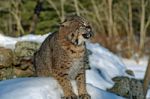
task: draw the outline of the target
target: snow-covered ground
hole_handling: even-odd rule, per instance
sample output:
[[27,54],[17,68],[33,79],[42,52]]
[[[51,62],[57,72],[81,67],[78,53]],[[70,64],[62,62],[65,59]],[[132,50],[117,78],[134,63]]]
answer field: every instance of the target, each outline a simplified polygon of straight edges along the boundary
[[[93,99],[124,99],[112,93],[107,92],[106,89],[112,87],[114,83],[111,79],[112,78],[116,76],[119,76],[126,75],[125,71],[127,67],[128,68],[134,71],[137,78],[142,78],[147,64],[147,60],[145,58],[145,61],[141,60],[141,62],[140,66],[135,63],[134,65],[133,60],[122,59],[113,54],[109,51],[98,44],[93,44],[89,42],[87,44],[87,48],[92,51],[92,55],[89,56],[91,69],[86,71],[87,85],[87,89],[92,98]],[[60,99],[63,93],[59,85],[52,77],[46,78],[40,78],[36,77],[38,78],[19,78],[10,80],[2,81],[0,83],[0,99]],[[14,46],[17,41],[32,41],[41,42],[46,38],[48,34],[44,35],[27,35],[22,37],[16,38],[8,37],[1,35],[0,36],[0,46],[3,46],[9,48],[14,49]],[[74,88],[75,90],[75,85]]]
[[[60,99],[60,98],[62,95],[62,91],[57,83],[55,79],[48,77],[50,78],[21,78],[9,80],[0,82],[0,99]],[[93,99],[124,99],[120,97],[111,93],[109,93],[90,84],[87,84],[87,89],[92,98]]]
[[135,76],[135,78],[139,79],[143,79],[145,74],[146,69],[148,62],[148,57],[144,56],[146,57],[140,58],[138,62],[133,59],[123,59],[123,61],[125,64],[127,68],[128,69],[132,70],[134,72]]
[[15,37],[11,37],[5,36],[1,34],[0,35],[0,46],[12,49],[16,48],[15,47],[16,42],[21,41],[35,41],[40,43],[44,41],[43,40],[50,34],[42,35],[36,35],[36,36],[31,34],[16,38]]

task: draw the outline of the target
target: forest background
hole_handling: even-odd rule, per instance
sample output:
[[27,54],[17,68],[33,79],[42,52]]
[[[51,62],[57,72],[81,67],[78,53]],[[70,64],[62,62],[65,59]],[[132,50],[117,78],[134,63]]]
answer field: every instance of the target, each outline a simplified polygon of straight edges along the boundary
[[131,57],[137,58],[142,56],[146,54],[150,54],[150,0],[0,0],[0,33],[6,35],[15,37],[20,36],[27,34],[45,34],[45,33],[57,31],[60,23],[64,20],[65,16],[72,14],[77,14],[77,15],[85,17],[91,24],[95,33],[95,37],[91,40],[94,42],[98,42],[105,47],[106,47],[113,52],[124,57],[130,58]]

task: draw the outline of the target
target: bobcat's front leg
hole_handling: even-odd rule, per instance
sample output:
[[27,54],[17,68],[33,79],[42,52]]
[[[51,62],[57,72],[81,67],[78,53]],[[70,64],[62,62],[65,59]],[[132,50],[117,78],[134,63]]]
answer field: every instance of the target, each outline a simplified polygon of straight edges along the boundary
[[[63,99],[77,99],[77,97],[73,92],[70,80],[67,78],[67,75],[63,75],[63,76],[57,74],[56,76],[55,74],[55,77],[60,85],[61,85],[64,95],[65,96],[61,98]],[[62,74],[62,73],[61,72],[61,74]]]
[[78,90],[79,98],[80,99],[91,99],[90,95],[87,93],[86,86],[85,72],[85,70],[81,70],[81,74],[80,72],[77,77],[76,76]]

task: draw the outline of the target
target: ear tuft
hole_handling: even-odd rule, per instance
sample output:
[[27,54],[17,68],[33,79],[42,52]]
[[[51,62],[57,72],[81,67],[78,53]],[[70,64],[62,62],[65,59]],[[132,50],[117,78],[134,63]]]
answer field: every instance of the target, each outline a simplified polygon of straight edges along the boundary
[[70,22],[68,21],[66,22],[64,22],[59,25],[62,26],[63,26],[63,27],[71,25],[70,24]]

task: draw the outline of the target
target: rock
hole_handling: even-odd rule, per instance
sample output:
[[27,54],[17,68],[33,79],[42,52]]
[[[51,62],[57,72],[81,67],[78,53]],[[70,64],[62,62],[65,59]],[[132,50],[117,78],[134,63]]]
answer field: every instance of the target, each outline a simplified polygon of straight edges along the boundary
[[143,88],[143,84],[141,80],[133,79],[131,79],[130,82],[130,99],[144,99],[144,93]]
[[40,45],[39,43],[28,41],[20,41],[22,42],[17,42],[15,46],[15,50],[14,51],[16,56],[19,57],[26,57],[33,56],[34,52],[38,49],[39,49]]
[[114,93],[115,93],[121,96],[128,97],[129,96],[130,84],[129,86],[130,81],[129,83],[129,78],[127,77],[116,77],[112,79],[115,83],[115,85],[110,89],[107,90]]
[[4,68],[12,66],[13,62],[13,53],[11,49],[8,49],[0,47],[0,68]]
[[40,45],[39,43],[27,41],[20,41],[22,42],[17,42],[15,46],[15,51],[14,49],[15,56],[14,67],[13,72],[14,70],[14,75],[17,77],[25,77],[34,76],[33,60],[32,58],[34,53],[39,49]]
[[123,77],[117,77],[113,78],[114,83],[115,82],[114,86],[110,89],[107,90],[114,93],[115,93],[121,96],[125,97],[129,99],[144,99],[144,94],[143,89],[142,82],[143,81],[139,80],[133,78]]
[[15,67],[18,67],[20,69],[25,70],[29,67],[33,67],[32,57],[23,57],[21,58],[17,58],[16,62],[17,61],[16,63],[15,61]]
[[125,71],[128,75],[132,76],[135,76],[133,71],[128,69]]
[[17,77],[29,77],[34,76],[34,73],[32,69],[20,70],[22,69],[14,68],[13,71],[14,71],[14,75]]
[[4,80],[9,79],[14,77],[13,73],[13,69],[11,68],[3,68],[1,69],[0,70],[0,80]]
[[11,49],[1,48],[0,49],[0,80],[8,79],[16,77],[27,77],[34,76],[33,60],[32,58],[34,53],[40,46],[40,44],[35,42],[25,41],[21,41],[23,42],[17,42],[15,46],[14,53]]

